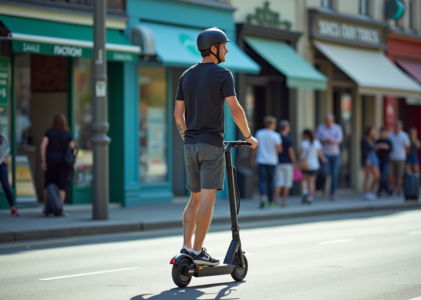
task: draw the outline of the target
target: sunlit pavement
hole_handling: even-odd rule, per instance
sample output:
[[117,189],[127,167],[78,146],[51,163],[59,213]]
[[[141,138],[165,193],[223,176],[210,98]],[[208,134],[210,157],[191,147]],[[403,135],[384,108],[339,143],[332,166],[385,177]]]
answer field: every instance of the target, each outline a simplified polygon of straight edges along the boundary
[[[244,282],[234,282],[229,275],[211,277],[193,278],[189,287],[180,289],[172,283],[170,258],[180,250],[182,241],[180,229],[174,229],[61,239],[41,240],[0,244],[0,299],[201,299],[356,299],[407,300],[421,297],[421,210],[399,212],[395,211],[333,215],[321,217],[310,217],[279,221],[266,221],[240,224],[242,241],[249,263],[249,272]],[[205,244],[211,255],[223,258],[230,241],[230,224],[213,224]]]

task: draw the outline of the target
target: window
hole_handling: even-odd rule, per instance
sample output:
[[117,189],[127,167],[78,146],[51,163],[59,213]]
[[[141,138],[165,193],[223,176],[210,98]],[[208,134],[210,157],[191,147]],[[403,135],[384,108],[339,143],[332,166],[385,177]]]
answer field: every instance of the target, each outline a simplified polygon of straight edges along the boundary
[[359,11],[360,15],[365,16],[370,16],[370,0],[360,0],[360,7]]
[[139,67],[139,97],[139,168],[140,182],[144,183],[157,182],[163,182],[167,180],[167,117],[167,91],[166,68],[160,67]]
[[322,7],[333,9],[335,9],[334,5],[335,6],[334,0],[322,0]]
[[73,119],[74,126],[73,137],[75,144],[79,149],[78,156],[74,168],[74,178],[73,182],[75,187],[84,187],[92,185],[93,175],[92,169],[93,163],[92,145],[90,139],[93,135],[92,122],[93,103],[92,84],[92,60],[83,58],[74,58],[73,77],[73,108],[74,112]]
[[415,20],[416,12],[416,5],[415,0],[408,0],[408,26],[410,30],[416,30],[416,18]]

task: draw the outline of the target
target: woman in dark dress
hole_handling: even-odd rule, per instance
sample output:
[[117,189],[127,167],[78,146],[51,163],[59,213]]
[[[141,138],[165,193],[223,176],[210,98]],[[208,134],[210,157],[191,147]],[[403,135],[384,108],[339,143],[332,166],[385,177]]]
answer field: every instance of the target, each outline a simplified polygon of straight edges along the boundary
[[47,130],[43,138],[41,146],[41,151],[42,168],[45,173],[44,194],[44,203],[46,203],[46,188],[49,184],[54,183],[58,186],[61,200],[64,203],[69,187],[70,182],[68,180],[69,168],[64,161],[64,156],[68,146],[73,150],[75,146],[68,125],[66,117],[62,114],[58,114],[54,116],[52,127]]

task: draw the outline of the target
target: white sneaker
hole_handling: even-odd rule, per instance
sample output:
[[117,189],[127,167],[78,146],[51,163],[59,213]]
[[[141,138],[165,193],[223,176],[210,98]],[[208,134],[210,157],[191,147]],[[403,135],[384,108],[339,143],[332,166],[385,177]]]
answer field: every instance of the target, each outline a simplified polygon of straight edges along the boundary
[[375,196],[370,193],[366,193],[364,194],[364,198],[366,201],[370,201],[374,200],[373,196]]

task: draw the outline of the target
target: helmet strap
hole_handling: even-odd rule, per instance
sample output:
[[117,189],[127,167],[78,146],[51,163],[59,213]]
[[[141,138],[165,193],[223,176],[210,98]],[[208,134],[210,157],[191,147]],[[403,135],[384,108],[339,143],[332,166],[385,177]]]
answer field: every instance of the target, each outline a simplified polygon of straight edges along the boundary
[[221,62],[221,60],[219,56],[220,56],[220,52],[219,47],[220,49],[220,43],[217,43],[217,54],[215,54],[211,51],[210,51],[217,59],[219,65]]

